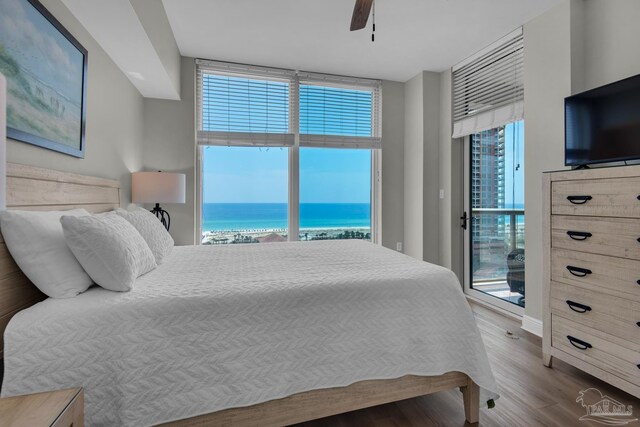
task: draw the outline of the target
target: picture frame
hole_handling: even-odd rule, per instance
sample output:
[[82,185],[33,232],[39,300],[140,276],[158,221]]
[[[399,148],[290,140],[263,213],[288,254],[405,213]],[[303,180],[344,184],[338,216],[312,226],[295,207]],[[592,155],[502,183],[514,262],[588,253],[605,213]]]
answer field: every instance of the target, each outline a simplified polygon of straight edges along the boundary
[[0,71],[7,79],[7,138],[19,141],[80,158],[84,158],[85,146],[87,74],[88,52],[58,20],[37,0],[0,0]]

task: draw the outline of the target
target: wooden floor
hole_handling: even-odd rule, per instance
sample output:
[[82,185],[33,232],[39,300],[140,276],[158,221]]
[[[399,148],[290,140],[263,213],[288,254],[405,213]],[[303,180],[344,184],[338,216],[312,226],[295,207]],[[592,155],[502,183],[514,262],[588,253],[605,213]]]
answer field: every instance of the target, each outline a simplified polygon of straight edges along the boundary
[[[556,359],[552,369],[544,367],[541,360],[541,339],[522,330],[519,323],[476,304],[471,304],[481,331],[501,396],[494,409],[482,409],[479,426],[506,426],[510,427],[529,426],[603,426],[592,422],[578,421],[579,417],[585,414],[584,408],[575,401],[579,391],[589,387],[595,387],[603,393],[625,404],[633,406],[634,416],[640,419],[640,400],[617,389]],[[359,426],[385,427],[414,426],[465,426],[461,392],[454,390],[407,400],[300,424],[296,427]],[[504,335],[506,330],[512,331],[521,338],[515,340]],[[640,426],[640,422],[633,422],[628,426]]]

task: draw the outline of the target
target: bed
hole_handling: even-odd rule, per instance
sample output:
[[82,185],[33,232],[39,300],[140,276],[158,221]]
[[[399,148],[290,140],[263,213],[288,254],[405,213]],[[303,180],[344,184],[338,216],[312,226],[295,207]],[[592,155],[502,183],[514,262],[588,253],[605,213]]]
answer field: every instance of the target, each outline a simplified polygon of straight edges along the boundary
[[[118,293],[95,287],[72,299],[44,299],[18,270],[0,241],[0,258],[4,272],[0,278],[0,328],[4,328],[5,379],[1,395],[6,396],[76,386],[85,387],[87,425],[286,425],[453,388],[461,387],[467,421],[478,422],[479,404],[497,397],[495,383],[477,327],[454,274],[450,271],[363,241],[301,242],[215,247],[178,247],[162,265],[138,279],[132,292]],[[119,206],[118,182],[16,165],[8,165],[8,207],[24,209],[56,209],[82,206],[98,213]]]

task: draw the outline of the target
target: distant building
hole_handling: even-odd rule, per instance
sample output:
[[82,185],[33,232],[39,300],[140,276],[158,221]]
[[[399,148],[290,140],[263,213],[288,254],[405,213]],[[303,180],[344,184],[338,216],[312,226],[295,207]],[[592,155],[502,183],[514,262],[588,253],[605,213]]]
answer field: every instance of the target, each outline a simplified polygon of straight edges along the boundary
[[257,238],[258,242],[263,243],[283,242],[287,241],[287,238],[279,234],[275,233],[271,233],[265,236]]
[[[489,208],[505,208],[505,134],[504,126],[480,132],[471,136],[471,167],[472,209]],[[505,215],[474,214],[472,218],[472,240],[474,244],[474,257],[473,262],[474,270],[479,269],[484,258],[504,257]],[[481,244],[483,250],[477,250]]]

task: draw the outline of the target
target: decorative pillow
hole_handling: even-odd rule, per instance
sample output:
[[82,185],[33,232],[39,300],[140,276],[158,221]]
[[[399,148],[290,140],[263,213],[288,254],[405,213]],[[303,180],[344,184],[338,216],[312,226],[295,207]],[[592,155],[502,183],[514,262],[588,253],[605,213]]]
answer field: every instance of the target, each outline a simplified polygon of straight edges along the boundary
[[103,288],[115,291],[131,291],[136,278],[156,268],[156,262],[150,249],[138,231],[126,220],[113,212],[109,213],[82,217],[62,216],[60,220],[67,244],[84,269],[95,282]]
[[157,264],[161,264],[164,258],[172,251],[174,244],[174,240],[159,220],[154,214],[147,210],[136,206],[133,210],[117,209],[115,212],[124,218],[134,226],[144,239],[153,253]]
[[0,224],[6,245],[9,251],[17,264],[30,281],[49,297],[58,298],[68,298],[73,297],[85,291],[92,285],[92,281],[67,246],[59,218],[64,215],[71,217],[90,216],[84,208],[66,211],[0,211]]

